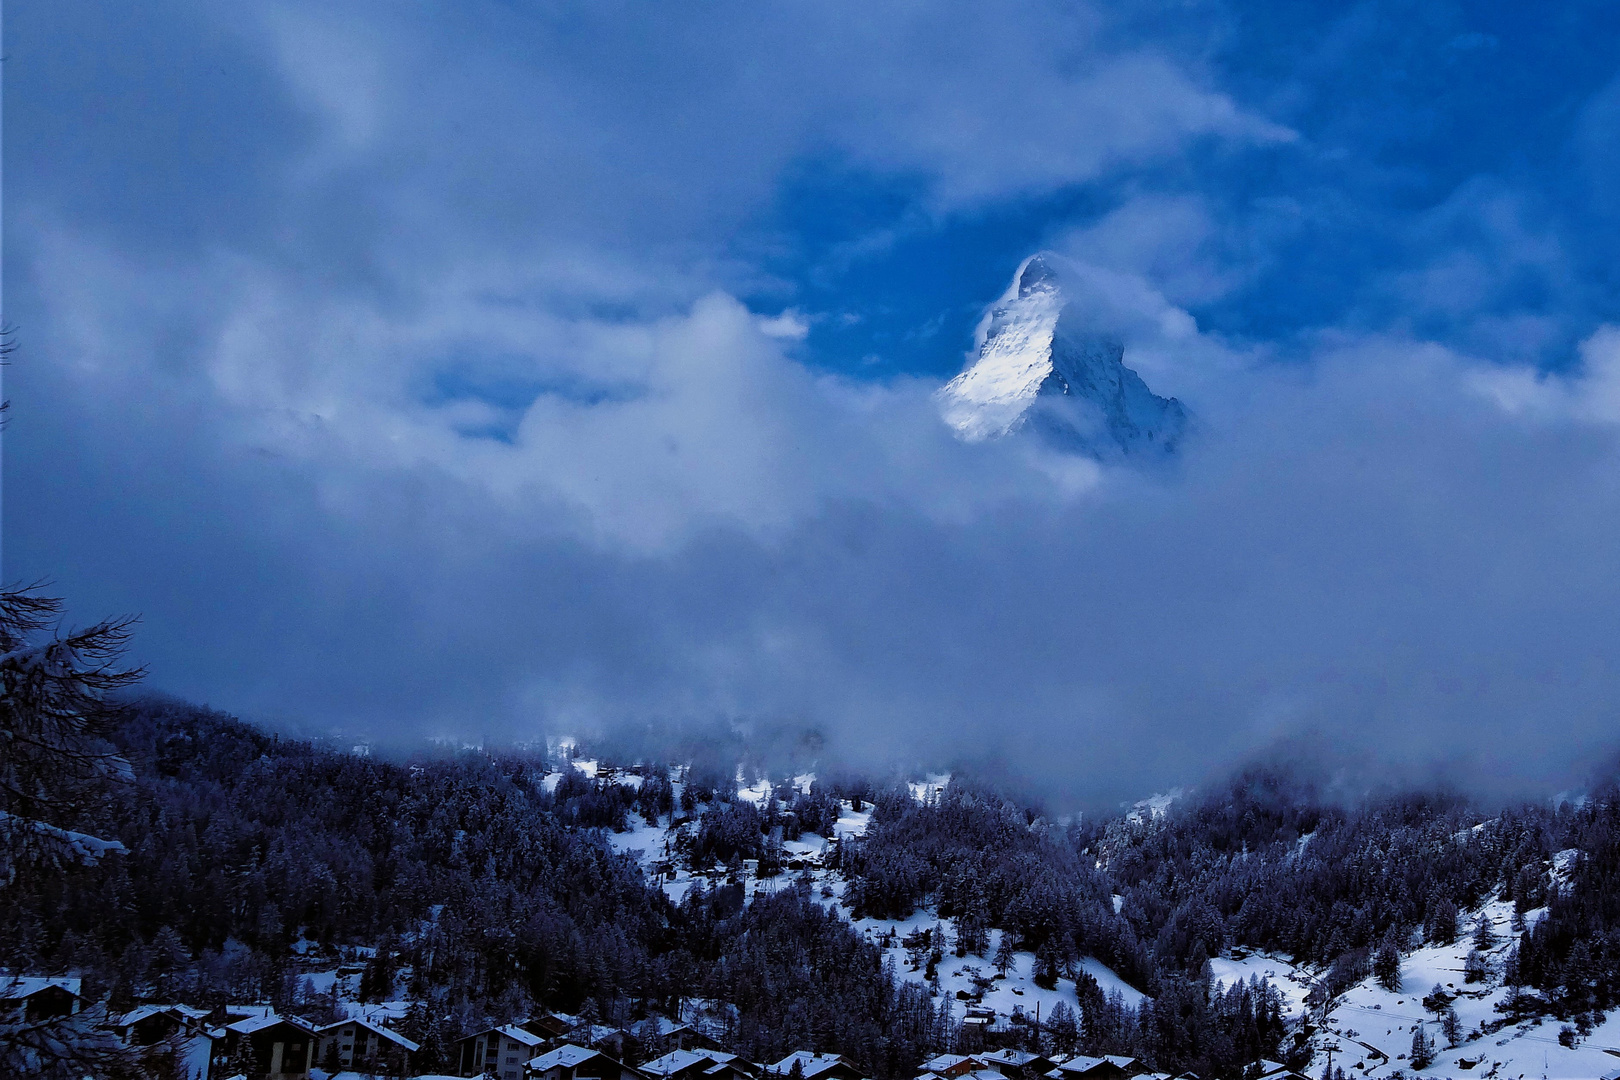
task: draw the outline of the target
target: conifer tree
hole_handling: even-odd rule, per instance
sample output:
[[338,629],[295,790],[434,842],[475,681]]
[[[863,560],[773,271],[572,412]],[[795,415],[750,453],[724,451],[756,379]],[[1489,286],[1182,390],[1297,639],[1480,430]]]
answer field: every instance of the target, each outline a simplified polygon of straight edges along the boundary
[[1435,1044],[1433,1038],[1426,1033],[1426,1024],[1420,1022],[1415,1026],[1409,1054],[1409,1062],[1414,1069],[1423,1069],[1433,1062],[1435,1054]]
[[[65,634],[55,629],[63,609],[62,600],[44,595],[37,586],[0,591],[0,905],[22,875],[58,874],[73,866],[91,866],[124,849],[123,844],[75,830],[83,815],[101,798],[106,781],[131,779],[129,765],[105,742],[117,716],[105,696],[140,679],[141,671],[120,666],[132,619],[111,620]],[[138,1059],[101,1026],[107,1015],[104,1002],[68,1016],[33,1021],[24,1016],[0,1021],[0,1075],[75,1080],[86,1075],[110,1078],[141,1076],[144,1070]],[[0,974],[0,990],[9,979]]]
[[1401,980],[1401,957],[1393,937],[1386,937],[1375,954],[1373,960],[1373,974],[1379,985],[1392,993],[1399,991]]

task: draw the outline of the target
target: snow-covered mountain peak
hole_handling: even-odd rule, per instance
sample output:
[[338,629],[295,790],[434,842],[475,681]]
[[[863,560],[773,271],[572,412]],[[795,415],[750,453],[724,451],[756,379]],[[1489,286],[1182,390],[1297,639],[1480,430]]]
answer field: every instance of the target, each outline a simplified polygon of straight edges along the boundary
[[1024,261],[1016,277],[1018,296],[1023,297],[1037,290],[1058,291],[1058,274],[1050,258],[1044,252],[1033,255]]
[[1186,427],[1186,411],[1176,399],[1155,396],[1138,374],[1123,363],[1124,344],[1089,321],[1066,286],[1067,264],[1061,257],[1042,251],[1021,263],[1007,292],[993,305],[979,328],[979,349],[974,361],[939,392],[942,416],[963,440],[976,443],[1033,427],[1064,448],[1100,457],[1172,452]]

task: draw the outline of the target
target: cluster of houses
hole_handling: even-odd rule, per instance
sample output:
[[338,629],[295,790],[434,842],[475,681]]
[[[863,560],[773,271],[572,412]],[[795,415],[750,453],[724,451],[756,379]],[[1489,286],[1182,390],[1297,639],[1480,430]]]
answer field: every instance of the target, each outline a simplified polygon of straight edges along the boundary
[[[186,1080],[218,1080],[239,1075],[251,1080],[307,1080],[313,1070],[325,1067],[330,1072],[350,1070],[398,1076],[409,1075],[410,1057],[420,1046],[373,1019],[353,1016],[320,1026],[296,1017],[279,1015],[266,1005],[224,1006],[210,1011],[183,1004],[147,1004],[106,1019],[106,1026],[129,1048],[153,1054],[171,1055],[177,1072]],[[82,1003],[79,979],[0,976],[0,1018],[38,1023],[79,1013]]]
[[[724,1051],[700,1030],[665,1018],[651,1018],[628,1029],[592,1024],[577,1016],[549,1013],[529,1020],[487,1028],[455,1041],[451,1055],[455,1077],[501,1080],[867,1080],[863,1069],[842,1056],[799,1051],[771,1064],[755,1064]],[[185,1005],[147,1004],[109,1020],[110,1027],[127,1046],[174,1052],[184,1080],[306,1080],[343,1071],[394,1077],[414,1076],[411,1057],[420,1047],[373,1017],[353,1016],[323,1026],[276,1013],[268,1006],[221,1007],[210,1012]],[[1200,1080],[1195,1074],[1152,1073],[1139,1059],[1120,1056],[1050,1058],[1016,1048],[966,1054],[943,1054],[927,1062],[917,1080]],[[0,1018],[42,1020],[75,1014],[81,1005],[78,979],[0,978]],[[1281,1064],[1264,1060],[1253,1069],[1255,1080],[1309,1080]],[[664,1053],[634,1066],[652,1050]]]
[[[1101,1056],[1074,1055],[1055,1059],[1031,1052],[1014,1049],[1000,1049],[986,1053],[941,1055],[924,1064],[924,1071],[916,1080],[1085,1080],[1117,1080],[1140,1077],[1144,1080],[1201,1080],[1196,1073],[1155,1073],[1137,1058],[1117,1055]],[[1310,1080],[1281,1063],[1262,1060],[1253,1069],[1254,1080]]]

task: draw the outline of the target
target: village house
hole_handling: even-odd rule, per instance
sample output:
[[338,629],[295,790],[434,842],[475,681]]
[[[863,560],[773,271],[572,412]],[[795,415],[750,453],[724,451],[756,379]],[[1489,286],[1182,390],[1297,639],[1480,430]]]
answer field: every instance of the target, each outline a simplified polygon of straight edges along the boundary
[[955,1054],[941,1054],[923,1064],[924,1075],[932,1075],[944,1080],[953,1080],[977,1071],[985,1067],[984,1061],[974,1056]]
[[180,1080],[208,1080],[217,1043],[224,1041],[224,1032],[209,1025],[210,1014],[204,1010],[181,1004],[170,1005],[151,1004],[138,1007],[113,1019],[109,1026],[126,1046],[146,1049],[166,1054],[172,1046]]
[[343,1069],[370,1072],[382,1067],[392,1072],[404,1073],[409,1062],[409,1055],[420,1049],[418,1044],[368,1019],[352,1017],[318,1029],[317,1064],[330,1073]]
[[225,1026],[223,1052],[226,1063],[240,1061],[250,1052],[254,1067],[247,1072],[248,1080],[304,1080],[315,1065],[316,1030],[312,1026],[299,1019],[269,1013],[235,1021]]
[[140,1006],[111,1020],[111,1028],[127,1046],[151,1046],[178,1033],[205,1029],[209,1013],[204,1010],[181,1004],[150,1004]]
[[661,1016],[653,1016],[631,1025],[643,1054],[647,1054],[654,1047],[658,1053],[675,1050],[721,1050],[719,1043],[690,1025]]
[[77,978],[28,976],[17,977],[0,974],[0,1018],[13,1022],[37,1023],[77,1013],[81,1006],[81,980]]
[[1140,1076],[1149,1072],[1146,1066],[1137,1059],[1123,1056],[1104,1056],[1100,1057],[1077,1055],[1060,1063],[1052,1070],[1045,1074],[1050,1080],[1115,1080],[1119,1078]]
[[526,1073],[528,1080],[647,1080],[645,1074],[600,1051],[570,1043],[556,1048],[527,1062]]
[[798,1051],[765,1068],[766,1073],[783,1079],[794,1075],[796,1066],[801,1080],[862,1080],[863,1072],[860,1068],[841,1056],[833,1054],[816,1054],[806,1051]]
[[640,1066],[640,1071],[655,1080],[753,1080],[758,1074],[757,1067],[730,1053],[705,1049],[679,1049]]
[[984,1064],[1010,1080],[1033,1080],[1050,1072],[1057,1065],[1054,1061],[1038,1054],[1016,1049],[1001,1049],[976,1055]]
[[487,1029],[458,1040],[454,1057],[457,1073],[464,1077],[490,1075],[502,1080],[522,1080],[524,1063],[545,1050],[555,1041],[553,1036],[538,1034],[524,1026],[514,1024]]
[[1263,1059],[1256,1064],[1256,1071],[1257,1080],[1309,1080],[1303,1074],[1291,1069],[1283,1063]]

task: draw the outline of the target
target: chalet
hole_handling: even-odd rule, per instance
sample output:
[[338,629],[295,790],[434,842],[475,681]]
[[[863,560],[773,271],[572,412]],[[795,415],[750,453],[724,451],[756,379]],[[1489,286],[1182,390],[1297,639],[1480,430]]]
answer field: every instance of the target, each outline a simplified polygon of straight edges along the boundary
[[209,1023],[210,1014],[204,1010],[184,1005],[149,1004],[137,1008],[112,1019],[109,1026],[126,1046],[141,1051],[158,1067],[152,1071],[167,1070],[168,1062],[157,1064],[172,1051],[175,1056],[171,1059],[177,1080],[208,1080],[217,1043],[223,1043],[224,1033]]
[[490,1075],[502,1080],[522,1080],[524,1063],[543,1051],[554,1040],[517,1025],[507,1025],[485,1030],[457,1041],[454,1059],[457,1073],[464,1077]]
[[961,1054],[942,1054],[924,1063],[922,1067],[925,1073],[932,1074],[944,1080],[954,1080],[985,1067],[985,1059]]
[[792,1075],[796,1065],[803,1080],[862,1080],[862,1070],[840,1055],[830,1054],[817,1054],[807,1051],[798,1051],[765,1068],[767,1075],[784,1079]]
[[580,1045],[599,1051],[614,1059],[623,1060],[640,1054],[640,1043],[631,1032],[619,1027],[603,1024],[581,1024],[567,1041],[575,1045]]
[[1259,1080],[1309,1080],[1300,1073],[1281,1063],[1263,1059],[1257,1063],[1255,1077]]
[[209,1014],[204,1010],[184,1005],[147,1004],[111,1019],[110,1027],[127,1046],[150,1046],[174,1036],[204,1030]]
[[1135,1060],[1124,1058],[1094,1057],[1078,1055],[1061,1063],[1047,1074],[1048,1080],[1115,1080],[1147,1072],[1145,1068],[1135,1072],[1127,1072],[1122,1063]]
[[687,1024],[661,1016],[652,1016],[631,1026],[644,1052],[653,1046],[660,1050],[702,1050],[721,1051],[720,1045],[705,1033]]
[[352,1017],[320,1028],[317,1059],[323,1070],[334,1073],[339,1071],[333,1064],[345,1070],[373,1072],[380,1066],[387,1067],[390,1072],[404,1073],[410,1055],[420,1049],[418,1044],[379,1024],[361,1017]]
[[0,974],[0,1018],[35,1023],[71,1015],[78,1012],[81,1006],[81,980],[77,978],[25,976],[17,977]]
[[1016,1049],[1002,1049],[977,1055],[979,1060],[986,1066],[1010,1080],[1030,1080],[1044,1076],[1057,1066],[1055,1062],[1041,1055]]
[[679,1049],[639,1066],[641,1072],[654,1080],[750,1080],[758,1074],[756,1068],[733,1054],[721,1051]]
[[227,1061],[238,1061],[251,1057],[253,1068],[246,1073],[248,1080],[304,1080],[315,1065],[316,1030],[300,1019],[270,1013],[232,1022],[224,1027],[224,1053]]
[[540,1016],[518,1023],[517,1026],[545,1039],[566,1039],[580,1023],[579,1018],[568,1014],[554,1013],[545,1013]]
[[528,1080],[648,1080],[643,1073],[599,1051],[569,1043],[527,1061],[526,1074]]
[[165,1040],[179,1031],[191,1031],[206,1027],[207,1010],[184,1006],[140,1006],[112,1019],[112,1030],[126,1046],[147,1046]]

